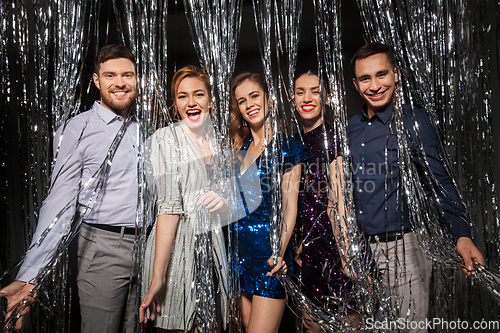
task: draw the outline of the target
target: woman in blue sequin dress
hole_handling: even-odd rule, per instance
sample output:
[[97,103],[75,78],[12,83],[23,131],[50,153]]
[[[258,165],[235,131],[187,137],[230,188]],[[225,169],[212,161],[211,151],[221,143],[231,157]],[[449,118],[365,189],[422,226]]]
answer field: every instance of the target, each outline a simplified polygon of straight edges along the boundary
[[[268,118],[268,100],[263,78],[260,74],[244,73],[234,78],[231,87],[231,106],[229,131],[234,149],[240,150],[235,169],[241,204],[238,208],[238,213],[242,216],[232,228],[232,232],[236,235],[239,249],[238,269],[240,278],[242,319],[246,333],[277,333],[286,302],[284,289],[277,278],[271,275],[286,267],[285,261],[290,265],[292,260],[288,244],[295,225],[300,177],[300,162],[306,155],[304,148],[298,141],[281,133],[272,133],[271,122]],[[273,217],[281,218],[283,215],[283,232],[280,240],[281,248],[276,266],[272,258],[270,235],[270,222]],[[272,197],[281,197],[281,209],[273,205]],[[277,187],[273,174],[281,178],[281,188]]]
[[[303,126],[301,135],[303,142],[309,153],[310,158],[303,166],[302,172],[296,232],[301,241],[297,262],[301,267],[301,279],[304,293],[318,305],[326,308],[333,313],[344,315],[351,312],[354,302],[350,299],[347,291],[351,289],[350,279],[344,274],[344,270],[336,239],[340,237],[338,224],[335,220],[334,214],[344,215],[342,167],[342,157],[338,139],[332,127],[328,123],[323,124],[321,113],[322,101],[320,94],[319,78],[315,73],[307,72],[295,78],[294,87],[294,101]],[[310,320],[304,312],[304,328],[307,333],[323,332],[320,326]],[[331,185],[327,180],[327,166],[329,170]],[[337,207],[337,212],[332,210],[333,205]]]

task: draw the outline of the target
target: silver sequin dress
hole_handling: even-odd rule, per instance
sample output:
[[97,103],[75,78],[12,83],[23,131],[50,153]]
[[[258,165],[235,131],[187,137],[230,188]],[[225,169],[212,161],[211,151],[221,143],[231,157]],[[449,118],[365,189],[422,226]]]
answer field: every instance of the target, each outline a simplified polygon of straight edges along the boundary
[[[161,298],[161,315],[156,315],[155,326],[160,328],[190,330],[196,323],[195,318],[199,319],[207,309],[215,309],[215,299],[217,299],[218,316],[222,316],[223,322],[227,322],[227,300],[224,292],[219,292],[216,297],[214,289],[222,289],[221,286],[227,285],[227,259],[220,219],[218,213],[208,213],[196,206],[197,199],[213,187],[213,181],[207,177],[207,169],[203,159],[195,143],[182,124],[178,123],[156,130],[151,139],[151,159],[153,177],[157,192],[157,214],[179,214],[180,216],[166,276],[165,293]],[[155,247],[156,223],[147,240],[143,273],[143,296],[149,287],[152,278]],[[200,250],[197,246],[203,238],[211,253],[204,253],[210,262],[200,262]],[[206,276],[213,276],[214,285],[207,290]],[[216,148],[213,140],[209,140],[213,153]],[[199,300],[214,304],[195,304]]]

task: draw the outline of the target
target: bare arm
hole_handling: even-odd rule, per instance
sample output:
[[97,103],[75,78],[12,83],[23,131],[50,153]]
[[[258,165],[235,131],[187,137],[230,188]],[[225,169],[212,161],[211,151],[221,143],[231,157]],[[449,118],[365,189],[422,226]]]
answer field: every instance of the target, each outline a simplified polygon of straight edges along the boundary
[[283,258],[285,252],[292,235],[295,226],[298,209],[297,210],[301,171],[301,164],[297,164],[283,175],[282,182],[282,203],[284,218],[284,222],[281,243],[281,248],[277,265],[275,267],[272,258],[268,261],[273,269],[268,275],[276,273],[285,263],[280,259]]
[[165,283],[165,277],[169,262],[174,241],[179,219],[179,215],[162,214],[157,216],[156,227],[155,250],[153,268],[153,277],[149,288],[144,298],[140,308],[140,322],[147,323],[147,309],[149,308],[151,319],[154,320],[154,308],[158,312],[160,312],[159,294]]
[[329,168],[331,182],[329,192],[329,204],[327,210],[328,215],[331,222],[332,229],[341,259],[342,264],[345,275],[350,276],[346,264],[348,260],[348,253],[349,243],[346,222],[348,216],[344,200],[344,179],[343,166],[342,164],[343,160],[342,156],[338,156],[335,160],[330,163]]

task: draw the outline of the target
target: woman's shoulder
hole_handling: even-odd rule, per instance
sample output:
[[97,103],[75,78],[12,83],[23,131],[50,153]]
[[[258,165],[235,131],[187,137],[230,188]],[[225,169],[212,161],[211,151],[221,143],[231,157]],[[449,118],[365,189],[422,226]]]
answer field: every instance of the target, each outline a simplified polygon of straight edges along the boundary
[[179,138],[181,134],[180,127],[178,123],[174,123],[167,126],[158,129],[149,137],[151,144],[155,145],[155,144],[160,146],[169,145],[175,147],[179,146]]
[[303,146],[303,145],[299,140],[292,136],[284,132],[280,132],[279,134],[278,132],[277,138],[280,145],[286,145],[292,147],[294,147]]
[[278,133],[278,142],[284,157],[288,159],[292,159],[294,164],[306,158],[306,149],[304,145],[298,140],[292,137],[285,133]]
[[179,123],[173,123],[163,127],[159,128],[153,133],[152,137],[159,139],[163,139],[167,140],[173,138],[180,133],[180,128]]

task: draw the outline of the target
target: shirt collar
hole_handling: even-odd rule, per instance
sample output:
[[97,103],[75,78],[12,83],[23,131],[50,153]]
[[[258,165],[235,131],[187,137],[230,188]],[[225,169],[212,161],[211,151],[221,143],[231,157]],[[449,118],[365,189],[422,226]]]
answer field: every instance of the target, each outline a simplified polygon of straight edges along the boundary
[[[93,109],[96,113],[107,125],[116,119],[119,119],[123,121],[123,118],[110,110],[100,105],[100,101],[95,101],[93,107]],[[136,118],[135,114],[132,110],[131,116],[130,114],[131,120],[135,120]]]
[[[394,111],[393,105],[392,101],[382,110],[377,112],[372,118],[377,117],[381,120],[383,124],[386,124],[391,118]],[[365,105],[362,110],[363,119],[369,120],[370,119],[368,116],[366,109],[366,105]]]

